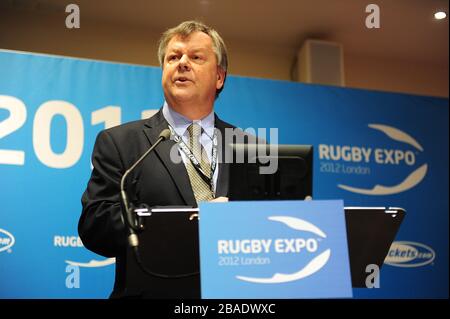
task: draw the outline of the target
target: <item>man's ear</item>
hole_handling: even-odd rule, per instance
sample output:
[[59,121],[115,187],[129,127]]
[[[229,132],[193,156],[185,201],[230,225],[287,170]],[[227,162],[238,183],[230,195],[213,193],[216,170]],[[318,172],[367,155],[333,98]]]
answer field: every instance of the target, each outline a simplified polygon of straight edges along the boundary
[[226,74],[226,73],[221,67],[217,67],[217,74],[216,89],[219,90],[223,87]]

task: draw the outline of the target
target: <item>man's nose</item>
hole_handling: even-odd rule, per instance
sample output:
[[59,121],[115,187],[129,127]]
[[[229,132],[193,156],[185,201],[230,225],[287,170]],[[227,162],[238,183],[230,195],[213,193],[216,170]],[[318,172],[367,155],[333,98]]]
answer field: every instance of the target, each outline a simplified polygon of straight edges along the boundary
[[190,70],[190,66],[188,57],[186,56],[188,55],[182,55],[182,56],[179,61],[179,69],[188,70]]

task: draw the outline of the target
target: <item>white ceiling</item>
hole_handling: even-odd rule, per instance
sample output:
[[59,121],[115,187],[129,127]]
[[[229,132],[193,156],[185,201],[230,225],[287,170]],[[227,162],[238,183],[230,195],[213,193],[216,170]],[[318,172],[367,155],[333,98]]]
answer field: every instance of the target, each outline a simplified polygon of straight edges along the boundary
[[[432,14],[438,9],[448,12],[448,0],[276,0],[106,0],[1,0],[1,6],[13,7],[17,9],[56,12],[63,12],[66,5],[73,2],[79,5],[82,19],[101,21],[122,25],[138,26],[159,33],[185,20],[198,18],[217,29],[225,39],[229,39],[273,45],[289,48],[299,48],[305,38],[311,37],[339,42],[343,44],[345,52],[357,55],[415,61],[424,61],[448,68],[449,40],[448,18],[442,21],[435,21]],[[366,29],[365,24],[366,14],[365,9],[369,3],[375,3],[380,7],[381,17],[381,29]]]

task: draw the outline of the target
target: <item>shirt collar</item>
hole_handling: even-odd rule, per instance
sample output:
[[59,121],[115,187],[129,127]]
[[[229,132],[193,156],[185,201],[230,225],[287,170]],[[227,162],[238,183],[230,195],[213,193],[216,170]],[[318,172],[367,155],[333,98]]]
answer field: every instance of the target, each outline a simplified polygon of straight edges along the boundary
[[186,132],[188,127],[194,122],[200,125],[203,129],[204,132],[211,140],[214,132],[214,111],[212,111],[206,116],[200,120],[193,121],[187,118],[174,110],[168,105],[165,100],[162,112],[165,118],[179,136],[183,136]]

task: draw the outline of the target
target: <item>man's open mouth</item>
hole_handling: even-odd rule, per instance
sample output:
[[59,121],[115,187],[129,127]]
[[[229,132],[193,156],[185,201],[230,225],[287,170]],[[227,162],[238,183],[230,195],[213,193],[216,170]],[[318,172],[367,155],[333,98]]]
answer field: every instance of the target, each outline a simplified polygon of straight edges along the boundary
[[179,77],[175,79],[175,82],[179,82],[183,83],[191,81],[186,77]]

